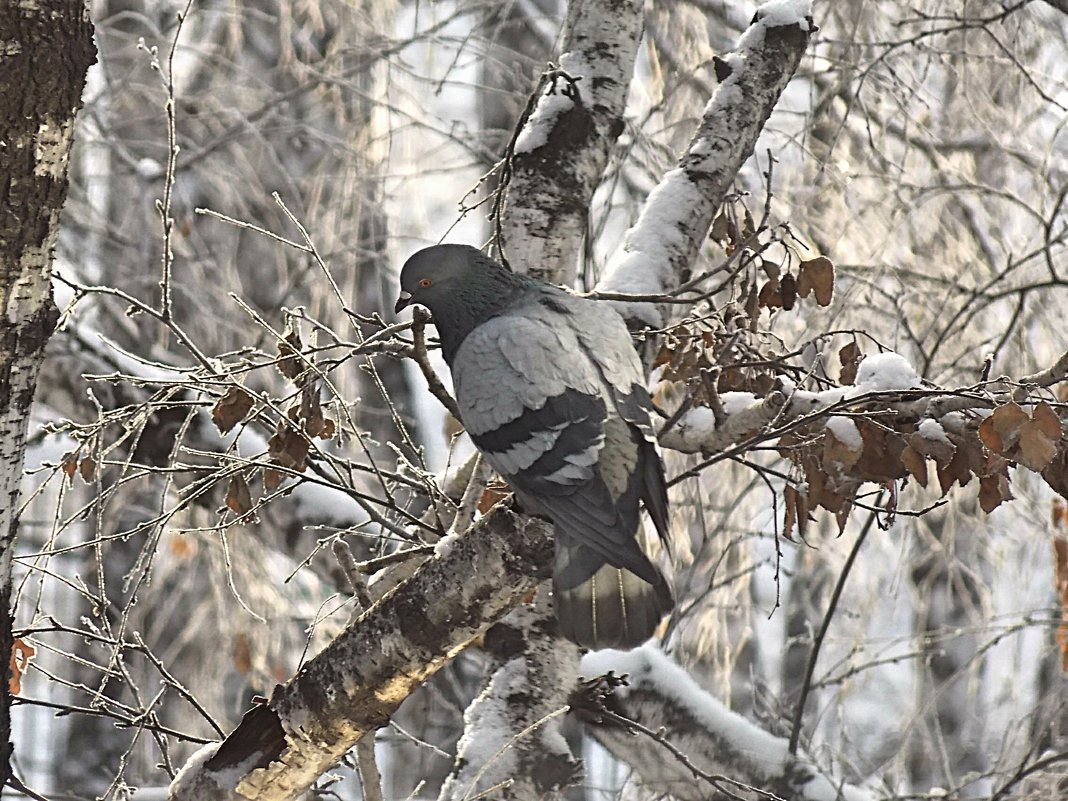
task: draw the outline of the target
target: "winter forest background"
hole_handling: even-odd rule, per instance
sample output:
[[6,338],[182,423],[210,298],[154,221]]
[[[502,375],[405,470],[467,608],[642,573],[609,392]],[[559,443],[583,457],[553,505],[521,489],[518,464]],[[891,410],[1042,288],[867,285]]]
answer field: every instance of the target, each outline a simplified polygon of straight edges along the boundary
[[[629,321],[653,326],[640,342],[662,410],[674,513],[670,566],[679,603],[657,650],[585,656],[552,635],[542,594],[509,613],[536,585],[519,581],[425,674],[405,668],[360,746],[320,778],[321,797],[381,799],[570,798],[1068,798],[1068,632],[1059,625],[1068,601],[1068,448],[1065,444],[1068,144],[1068,5],[1063,0],[776,3],[752,29],[755,4],[722,0],[596,0],[272,2],[93,0],[96,52],[77,117],[51,281],[61,316],[41,370],[27,436],[14,568],[13,771],[46,798],[158,798],[194,750],[225,736],[382,594],[416,571],[442,534],[514,526],[456,423],[427,389],[426,366],[448,376],[421,321],[393,315],[398,266],[415,250],[442,240],[480,245],[499,234],[511,265],[586,290],[659,296],[660,302],[621,301]],[[475,559],[412,609],[428,618],[473,587],[507,584]],[[353,660],[392,657],[401,634],[380,623]],[[632,677],[598,708],[611,681],[571,693],[609,670]],[[43,2],[33,5],[80,15],[80,3]],[[254,797],[294,798],[277,783]],[[615,713],[643,725],[629,733]]]

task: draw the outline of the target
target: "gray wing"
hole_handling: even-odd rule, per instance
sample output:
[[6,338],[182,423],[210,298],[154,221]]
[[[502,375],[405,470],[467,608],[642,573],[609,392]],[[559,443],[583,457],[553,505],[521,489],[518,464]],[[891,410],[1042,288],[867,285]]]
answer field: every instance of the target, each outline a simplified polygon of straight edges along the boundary
[[601,557],[576,567],[575,582],[587,579],[580,574],[608,562],[654,583],[659,575],[635,541],[642,470],[651,446],[617,406],[617,397],[625,398],[634,392],[633,378],[640,378],[640,367],[621,319],[612,311],[623,333],[623,343],[633,355],[633,363],[617,360],[605,343],[618,337],[619,331],[603,325],[615,321],[582,306],[595,302],[569,296],[548,295],[484,323],[469,334],[460,347],[453,365],[454,385],[464,424],[476,445],[511,486],[526,507],[553,520],[558,531]]

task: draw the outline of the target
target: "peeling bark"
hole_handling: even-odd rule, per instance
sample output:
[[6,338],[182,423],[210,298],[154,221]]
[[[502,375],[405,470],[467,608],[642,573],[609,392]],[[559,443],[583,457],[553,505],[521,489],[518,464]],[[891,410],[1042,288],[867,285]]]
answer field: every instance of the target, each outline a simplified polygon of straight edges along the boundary
[[46,344],[59,317],[52,298],[50,272],[60,213],[67,194],[67,164],[87,70],[96,58],[86,3],[58,0],[33,2],[0,4],[0,298],[0,672],[0,788],[11,777],[9,659],[12,648],[11,569],[18,522],[19,492],[28,419]]

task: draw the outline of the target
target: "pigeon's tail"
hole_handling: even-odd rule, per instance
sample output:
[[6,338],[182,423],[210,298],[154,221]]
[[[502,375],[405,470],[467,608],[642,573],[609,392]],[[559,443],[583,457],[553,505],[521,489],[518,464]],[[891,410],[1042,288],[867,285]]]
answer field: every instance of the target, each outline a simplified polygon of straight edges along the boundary
[[[665,615],[673,608],[674,602],[671,591],[659,570],[650,563],[648,573],[654,582],[649,582],[630,571],[604,563],[603,557],[579,545],[557,543],[557,569],[554,575],[554,602],[560,633],[577,644],[592,649],[614,648],[627,649],[636,647],[651,637]],[[589,577],[577,583],[567,579],[574,575],[576,562],[601,564],[584,573]]]

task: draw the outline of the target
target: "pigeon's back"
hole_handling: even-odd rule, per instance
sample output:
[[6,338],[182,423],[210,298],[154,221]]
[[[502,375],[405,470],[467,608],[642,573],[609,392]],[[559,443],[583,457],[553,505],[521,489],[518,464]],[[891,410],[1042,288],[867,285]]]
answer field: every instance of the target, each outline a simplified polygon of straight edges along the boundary
[[468,334],[459,347],[452,365],[454,385],[465,427],[488,461],[507,480],[526,511],[552,519],[556,529],[555,602],[562,633],[588,647],[633,647],[650,637],[673,603],[666,581],[639,546],[639,502],[643,500],[660,535],[667,537],[667,494],[650,414],[651,406],[640,364],[623,321],[609,306],[545,285],[535,284]]

